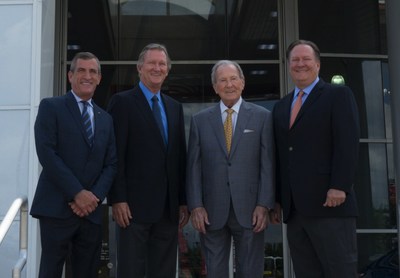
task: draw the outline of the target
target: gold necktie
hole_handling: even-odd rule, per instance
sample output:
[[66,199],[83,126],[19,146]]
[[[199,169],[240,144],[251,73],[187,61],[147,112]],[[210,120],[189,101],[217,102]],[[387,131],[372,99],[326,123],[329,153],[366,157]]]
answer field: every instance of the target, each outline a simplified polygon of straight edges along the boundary
[[304,93],[303,91],[300,91],[298,94],[296,101],[293,106],[291,113],[290,121],[290,125],[289,127],[291,128],[295,120],[300,109],[302,105],[302,97]]
[[225,110],[227,112],[227,116],[225,121],[224,124],[224,130],[226,143],[228,154],[229,154],[231,148],[231,144],[233,132],[232,119],[232,114],[234,111],[233,109],[229,108]]

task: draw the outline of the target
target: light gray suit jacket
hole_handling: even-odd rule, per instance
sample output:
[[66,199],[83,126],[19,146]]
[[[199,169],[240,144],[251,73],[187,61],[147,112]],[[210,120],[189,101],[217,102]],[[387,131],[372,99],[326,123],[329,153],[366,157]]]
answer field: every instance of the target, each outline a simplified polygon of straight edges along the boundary
[[244,228],[252,228],[252,213],[257,205],[269,208],[273,207],[275,202],[274,155],[274,149],[272,119],[272,114],[266,109],[260,106],[243,101],[240,108],[232,140],[231,152],[228,157],[226,146],[220,108],[219,105],[200,111],[192,117],[188,150],[187,178],[186,189],[189,210],[199,207],[205,207],[210,223],[208,230],[221,229],[227,222],[231,201],[238,221]]

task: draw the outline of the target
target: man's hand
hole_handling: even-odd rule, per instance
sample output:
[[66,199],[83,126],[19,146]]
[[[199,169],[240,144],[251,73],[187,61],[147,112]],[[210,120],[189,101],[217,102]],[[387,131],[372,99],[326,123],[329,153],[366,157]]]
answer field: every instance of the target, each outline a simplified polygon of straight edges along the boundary
[[130,225],[130,220],[132,219],[132,215],[129,207],[127,203],[125,202],[119,202],[121,203],[116,203],[112,205],[112,214],[113,218],[117,223],[120,227],[125,228]]
[[281,207],[279,203],[276,203],[274,209],[269,211],[269,216],[271,224],[277,224],[281,223]]
[[94,211],[97,207],[100,200],[91,192],[87,190],[83,189],[74,197],[74,201],[70,203],[70,206],[74,213],[81,217],[86,216],[87,216]]
[[188,206],[180,206],[179,209],[179,227],[180,229],[184,227],[187,223],[189,220],[189,213],[187,207]]
[[84,217],[85,215],[85,213],[78,207],[74,201],[70,202],[69,201],[69,205],[72,210],[76,215],[80,217]]
[[262,231],[267,227],[268,223],[268,212],[267,208],[260,206],[256,206],[256,208],[254,209],[252,218],[253,232],[257,233]]
[[335,189],[329,189],[327,193],[327,195],[325,203],[322,205],[325,207],[335,207],[339,206],[345,202],[346,198],[346,194],[344,191]]
[[205,234],[206,232],[206,225],[209,225],[208,215],[204,207],[200,207],[193,209],[191,213],[191,221],[194,228],[201,233]]

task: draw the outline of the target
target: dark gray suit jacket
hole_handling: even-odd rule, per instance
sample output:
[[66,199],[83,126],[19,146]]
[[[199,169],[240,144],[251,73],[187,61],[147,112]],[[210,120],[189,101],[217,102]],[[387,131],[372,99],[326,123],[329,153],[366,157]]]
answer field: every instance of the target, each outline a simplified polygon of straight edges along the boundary
[[228,157],[220,108],[219,105],[203,110],[192,117],[188,151],[187,180],[187,198],[189,210],[199,207],[204,207],[207,211],[210,223],[208,227],[211,230],[219,229],[225,225],[228,219],[231,200],[238,221],[244,228],[252,228],[252,213],[257,205],[272,208],[275,200],[274,185],[274,149],[272,119],[272,114],[266,109],[254,104],[243,101],[240,108],[233,137],[230,155]]
[[[32,216],[39,218],[43,216],[55,218],[68,218],[74,214],[68,204],[80,190],[86,189],[92,192],[101,200],[105,198],[112,184],[116,171],[116,151],[112,117],[94,103],[94,114],[95,130],[93,146],[90,146],[83,127],[81,115],[77,102],[72,93],[68,91],[67,95],[43,99],[40,104],[35,124],[35,135],[37,155],[43,168],[38,183],[35,195],[30,212]],[[101,223],[102,216],[101,210],[101,205],[86,218],[95,223]]]

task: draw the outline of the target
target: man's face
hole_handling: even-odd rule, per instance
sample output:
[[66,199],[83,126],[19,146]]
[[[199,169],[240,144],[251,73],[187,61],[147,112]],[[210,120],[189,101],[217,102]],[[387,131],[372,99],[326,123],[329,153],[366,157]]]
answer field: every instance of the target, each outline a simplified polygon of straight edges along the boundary
[[137,69],[138,69],[139,74],[141,82],[150,90],[155,93],[159,91],[164,81],[168,74],[168,67],[166,54],[163,51],[154,49],[155,50],[148,50],[144,57],[143,65],[138,65]]
[[298,88],[302,89],[310,85],[317,77],[319,73],[320,66],[320,62],[316,58],[313,49],[308,45],[296,45],[292,50],[290,54],[289,61],[290,74],[295,84]]
[[72,89],[76,95],[80,97],[81,99],[86,100],[90,99],[93,95],[97,86],[100,82],[101,78],[101,74],[100,74],[98,69],[98,65],[95,59],[84,60],[82,59],[78,59],[76,65],[74,72],[70,71],[68,73],[68,77],[71,84]]
[[213,85],[214,90],[220,97],[223,103],[228,107],[232,107],[239,99],[242,93],[245,84],[244,80],[240,78],[238,71],[234,65],[222,65],[217,68],[216,74],[216,84]]

